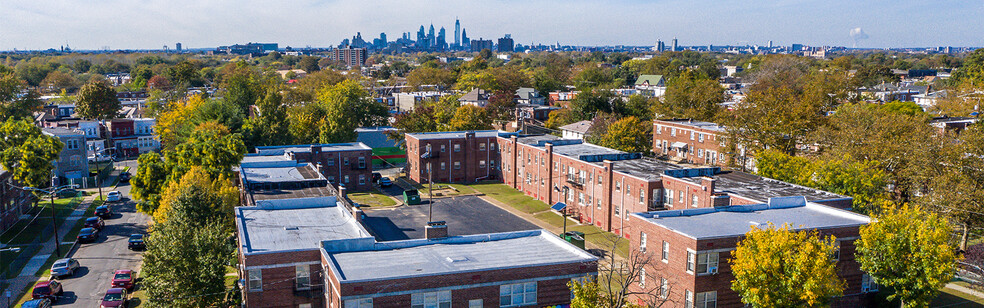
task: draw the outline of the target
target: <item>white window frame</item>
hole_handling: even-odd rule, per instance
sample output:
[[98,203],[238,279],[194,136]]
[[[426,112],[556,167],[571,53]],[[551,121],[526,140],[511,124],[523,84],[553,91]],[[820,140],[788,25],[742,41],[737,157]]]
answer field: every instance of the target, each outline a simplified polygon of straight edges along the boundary
[[[512,307],[535,306],[537,302],[537,282],[527,282],[529,283],[510,284],[500,285],[500,307],[504,308],[507,307]],[[510,299],[508,304],[504,304],[503,297],[509,297]],[[513,301],[518,296],[523,300],[517,303]],[[532,301],[528,300],[531,295],[532,297]]]
[[663,241],[662,244],[661,261],[665,263],[668,263],[669,252],[670,248],[670,243],[666,241]]
[[717,296],[716,291],[709,291],[705,292],[697,293],[695,297],[696,308],[716,308]]
[[345,300],[343,307],[346,308],[373,308],[373,298],[362,298],[360,299],[353,299]]
[[714,274],[719,267],[720,257],[718,252],[711,252],[709,253],[701,253],[697,254],[696,268],[695,272],[699,275],[706,274]]
[[455,161],[454,164],[454,168],[455,170],[459,170],[461,169],[461,165],[460,161]]
[[687,273],[692,274],[694,274],[696,270],[696,259],[697,255],[695,250],[687,249],[687,259],[686,266],[685,268]]
[[879,291],[879,287],[873,278],[868,273],[863,273],[862,277],[861,288],[862,293],[873,293]]
[[468,307],[471,308],[483,308],[483,299],[473,299],[468,301]]
[[669,282],[667,278],[661,278],[661,283],[659,293],[660,291],[659,295],[661,299],[665,299],[668,297],[669,293]]
[[642,268],[640,268],[639,279],[639,286],[643,288],[645,288],[646,280],[646,271],[644,267]]
[[646,252],[647,242],[647,234],[644,232],[640,232],[640,244],[639,248],[640,252],[644,253]]
[[263,290],[262,285],[262,269],[250,269],[252,270],[247,270],[248,282],[247,288],[249,292],[257,292]]
[[454,152],[459,152],[461,151],[461,147],[459,143],[458,145],[457,143],[453,145],[453,148]]
[[483,143],[479,143],[479,150],[482,151],[486,151],[486,145],[483,141]]
[[411,308],[450,308],[452,302],[451,291],[440,291],[436,292],[415,293],[411,294]]
[[305,264],[306,265],[299,265],[295,266],[295,288],[298,290],[307,290],[311,288],[310,271],[310,266]]
[[689,290],[685,290],[685,308],[693,308],[694,306],[694,296],[693,291]]
[[359,185],[365,185],[365,179],[366,181],[365,175],[361,174],[359,176]]

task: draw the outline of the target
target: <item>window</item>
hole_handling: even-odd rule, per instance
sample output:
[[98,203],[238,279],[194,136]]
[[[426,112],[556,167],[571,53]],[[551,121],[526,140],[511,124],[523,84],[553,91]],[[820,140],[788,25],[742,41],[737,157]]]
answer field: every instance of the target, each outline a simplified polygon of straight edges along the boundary
[[645,232],[641,232],[640,235],[640,249],[639,247],[640,252],[646,252],[647,239],[647,235]]
[[642,204],[644,203],[645,191],[645,189],[641,188],[640,187],[639,196],[639,203]]
[[878,286],[870,275],[866,274],[862,274],[862,284],[861,289],[862,293],[865,293],[876,292],[879,290]]
[[676,128],[671,128],[671,136],[676,136]]
[[440,169],[442,170],[446,170],[446,164],[445,162],[441,162],[440,165]]
[[479,150],[481,151],[485,151],[486,149],[486,144],[484,143],[479,143]]
[[585,196],[583,192],[579,192],[578,197],[578,204],[582,206],[584,206],[585,202]]
[[311,285],[310,280],[310,269],[309,265],[299,265],[295,267],[295,286],[297,290],[309,289]]
[[334,166],[334,160],[333,158],[329,158],[327,161],[327,166]]
[[697,274],[716,274],[717,272],[719,258],[719,254],[716,252],[711,253],[702,253],[697,255]]
[[365,157],[358,157],[358,167],[361,168],[365,168],[366,166],[366,162]]
[[698,157],[702,158],[703,156],[704,158],[704,150],[702,149],[698,149]]
[[494,169],[496,168],[496,164],[494,160],[493,161],[489,161],[489,163],[490,169]]
[[669,291],[669,284],[668,279],[664,278],[661,278],[660,292],[659,294],[661,299],[665,299],[668,297]]
[[357,299],[345,300],[344,303],[344,308],[372,308],[372,298],[364,298],[362,299]]
[[469,308],[483,308],[483,299],[472,299],[474,300],[469,300],[468,305]]
[[696,135],[694,131],[690,131],[690,140],[695,140],[695,135]]
[[603,181],[602,180],[602,176],[600,175],[597,176],[597,181],[599,185],[601,185]]
[[455,161],[454,164],[454,169],[459,170],[457,169],[461,169],[461,165],[459,161]]
[[840,251],[840,241],[834,241],[833,246],[833,250],[831,256],[832,261],[839,261]]
[[620,192],[621,186],[621,182],[616,182],[615,185],[615,190],[616,192]]
[[554,166],[554,170],[555,172],[558,171],[559,165],[560,165],[559,162],[555,162]]
[[692,195],[692,207],[695,207],[695,209],[698,205],[698,197],[695,193],[695,195]]
[[646,276],[646,272],[645,268],[640,268],[639,279],[639,283],[640,287],[645,287]]
[[613,207],[614,213],[614,215],[617,217],[621,217],[620,210],[620,206],[615,206]]
[[688,250],[687,255],[687,260],[686,271],[689,273],[693,273],[695,268],[696,254],[694,251]]
[[350,179],[349,175],[345,175],[344,178],[344,183],[350,183]]
[[696,293],[696,308],[716,308],[716,291],[712,291],[708,292]]
[[486,161],[484,160],[480,160],[479,164],[479,168],[485,168],[486,166]]
[[460,144],[454,144],[453,146],[454,152],[460,152],[461,150]]
[[343,161],[343,165],[347,166],[349,165],[349,161],[348,157],[345,157]]
[[685,206],[685,202],[684,204],[685,198],[685,192],[681,190],[680,192],[679,190],[679,203],[680,203]]
[[689,290],[686,290],[685,295],[685,307],[688,308],[692,308],[694,307],[694,303],[693,292]]
[[673,195],[674,191],[669,189],[664,189],[665,191],[665,197],[664,202],[667,207],[672,207],[673,201],[674,200]]
[[411,308],[451,308],[451,291],[442,291],[440,292],[417,293],[411,294]]
[[446,146],[442,144],[441,146],[441,150],[439,151],[443,152],[446,152]]
[[699,142],[703,142],[704,140],[704,134],[702,133],[701,132],[698,136],[698,140]]
[[[495,151],[496,147],[496,144],[490,142],[489,145],[490,150]],[[481,301],[480,299],[479,301]]]
[[365,185],[365,175],[359,175],[359,184],[361,185]]
[[663,241],[662,244],[662,252],[661,259],[663,262],[667,262],[668,261],[669,251],[669,243],[665,241]]
[[248,270],[248,291],[262,291],[262,275],[261,270],[257,269],[252,270]]
[[328,176],[327,178],[329,182],[333,182],[335,181],[335,177],[333,176]]
[[510,284],[500,286],[500,307],[508,307],[529,306],[536,305],[537,289],[537,282],[528,282],[530,283]]
[[299,303],[298,308],[311,308],[312,306],[312,304],[311,303],[308,303],[304,304],[300,304]]
[[656,134],[661,134],[662,127],[658,125],[657,124],[655,131]]

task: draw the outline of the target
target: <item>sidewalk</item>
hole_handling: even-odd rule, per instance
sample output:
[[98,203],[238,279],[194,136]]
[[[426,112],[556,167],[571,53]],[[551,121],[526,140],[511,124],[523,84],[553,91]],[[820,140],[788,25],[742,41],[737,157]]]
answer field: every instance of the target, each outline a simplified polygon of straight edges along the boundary
[[984,299],[984,293],[981,292],[973,289],[969,288],[953,283],[949,283],[944,287],[948,288],[980,298]]
[[[8,286],[4,293],[10,292],[11,298],[4,298],[4,294],[0,294],[0,308],[7,308],[8,301],[12,306],[20,297],[23,290],[40,279],[34,274],[41,269],[51,255],[54,254],[56,249],[54,241],[49,240],[44,243],[42,247],[34,257],[25,265],[16,278],[7,280]],[[85,213],[91,203],[98,195],[84,196],[82,202],[79,203],[73,212],[69,215],[58,229],[58,236],[63,237],[68,234],[80,219],[84,219]],[[71,255],[71,250],[65,253]],[[56,241],[62,241],[59,237]]]
[[[532,214],[526,213],[501,202],[496,199],[481,193],[474,194],[481,199],[513,214],[523,219],[555,234],[559,234],[563,233],[563,227],[556,227],[543,220],[538,219]],[[591,242],[585,241],[585,248],[591,250],[595,249],[607,252],[609,251],[610,247],[602,247]],[[568,227],[579,226],[578,222],[568,219]]]

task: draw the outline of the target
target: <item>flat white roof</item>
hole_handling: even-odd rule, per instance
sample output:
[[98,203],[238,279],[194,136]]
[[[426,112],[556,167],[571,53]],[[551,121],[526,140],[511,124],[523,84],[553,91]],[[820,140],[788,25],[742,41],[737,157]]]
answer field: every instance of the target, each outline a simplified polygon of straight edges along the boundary
[[257,206],[239,207],[235,209],[240,248],[244,254],[313,249],[320,248],[319,243],[324,240],[372,237],[343,206],[339,206],[334,196],[325,197],[264,201],[258,201]]
[[366,242],[354,245],[345,241],[325,242],[323,253],[328,261],[334,275],[342,282],[383,280],[513,268],[519,268],[557,264],[586,263],[598,261],[596,257],[579,248],[544,230],[526,231],[460,236],[434,240],[421,239],[413,240],[381,242]]

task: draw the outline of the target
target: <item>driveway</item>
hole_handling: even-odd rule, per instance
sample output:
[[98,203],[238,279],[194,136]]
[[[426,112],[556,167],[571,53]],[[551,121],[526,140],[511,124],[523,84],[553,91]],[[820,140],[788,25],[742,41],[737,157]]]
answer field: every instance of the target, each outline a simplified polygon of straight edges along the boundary
[[[539,227],[475,196],[464,196],[460,197],[434,199],[433,214],[433,221],[446,221],[450,235],[467,235],[500,232],[531,230],[540,229]],[[365,224],[376,236],[379,241],[387,241],[424,238],[424,228],[428,220],[428,206],[426,198],[423,204],[383,209],[371,209],[366,213]]]

